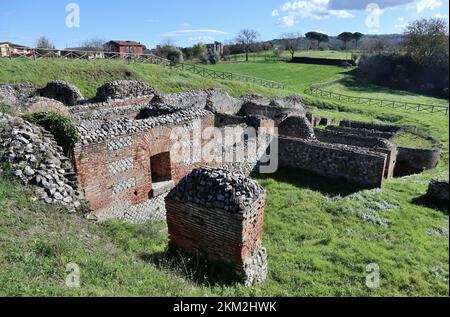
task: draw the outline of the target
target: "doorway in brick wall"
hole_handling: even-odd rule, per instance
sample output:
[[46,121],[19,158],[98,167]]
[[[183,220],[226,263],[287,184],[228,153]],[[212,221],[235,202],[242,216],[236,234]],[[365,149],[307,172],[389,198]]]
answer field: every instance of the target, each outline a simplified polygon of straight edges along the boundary
[[168,192],[174,187],[174,183],[172,179],[170,152],[164,152],[159,154],[155,155],[150,158],[151,169],[152,187],[152,196],[155,197],[159,196]]

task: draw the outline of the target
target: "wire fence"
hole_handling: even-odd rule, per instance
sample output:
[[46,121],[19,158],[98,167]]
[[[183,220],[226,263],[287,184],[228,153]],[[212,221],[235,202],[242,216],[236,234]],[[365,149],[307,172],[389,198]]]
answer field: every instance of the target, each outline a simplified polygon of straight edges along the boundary
[[448,115],[449,111],[449,107],[440,105],[433,105],[401,101],[389,100],[373,98],[363,97],[359,97],[347,95],[325,90],[313,85],[306,90],[306,93],[318,97],[330,99],[335,100],[342,102],[356,103],[362,105],[385,107],[393,108],[394,109],[411,110],[428,113],[440,113]]
[[201,76],[207,78],[218,80],[234,80],[253,84],[274,89],[285,89],[285,85],[281,83],[250,76],[227,72],[217,71],[204,67],[198,66],[194,64],[176,63],[152,54],[143,54],[115,52],[94,51],[82,50],[68,50],[46,49],[34,48],[24,50],[19,52],[12,50],[1,51],[1,57],[18,58],[32,60],[47,60],[54,59],[77,60],[119,60],[137,63],[148,63],[155,64],[174,69],[179,69],[183,71],[187,71]]

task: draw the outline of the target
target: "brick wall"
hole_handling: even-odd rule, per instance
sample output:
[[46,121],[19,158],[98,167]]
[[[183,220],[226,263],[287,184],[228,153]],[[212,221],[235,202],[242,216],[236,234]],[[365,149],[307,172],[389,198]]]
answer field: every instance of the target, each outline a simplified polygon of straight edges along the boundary
[[228,264],[238,279],[249,285],[265,280],[267,268],[265,249],[262,248],[265,197],[263,196],[248,209],[241,213],[231,213],[225,210],[208,208],[192,203],[182,203],[166,197],[167,219],[170,245],[187,253],[201,256],[210,260]]
[[[89,204],[93,214],[99,218],[119,218],[132,206],[143,204],[150,199],[156,198],[152,196],[151,158],[162,153],[170,153],[171,157],[177,155],[173,147],[174,141],[169,139],[173,126],[158,126],[147,131],[127,136],[117,137],[101,143],[80,144],[75,147],[75,164],[81,187]],[[170,166],[161,166],[161,172],[170,170],[172,179],[176,185],[192,169],[206,165],[202,162],[189,162],[183,161],[179,162],[170,160]],[[201,119],[201,130],[214,125],[214,118],[213,115]],[[186,135],[193,135],[193,127],[188,125],[183,127]]]

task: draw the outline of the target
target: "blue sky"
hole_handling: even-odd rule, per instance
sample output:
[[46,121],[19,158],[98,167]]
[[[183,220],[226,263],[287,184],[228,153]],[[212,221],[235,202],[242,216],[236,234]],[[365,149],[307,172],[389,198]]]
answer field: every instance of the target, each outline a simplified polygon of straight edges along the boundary
[[[449,0],[258,0],[108,0],[39,0],[1,0],[0,5],[0,41],[8,41],[33,46],[37,38],[42,35],[49,37],[58,48],[78,46],[84,40],[92,38],[130,40],[140,41],[151,48],[169,38],[180,46],[188,46],[198,42],[225,41],[233,38],[243,27],[257,30],[261,35],[261,40],[270,40],[288,32],[322,31],[330,35],[336,35],[344,31],[358,31],[364,33],[401,33],[406,22],[422,17],[441,17],[448,20]],[[66,13],[66,6],[71,3],[75,3],[80,11],[79,27],[67,27],[66,22],[67,16],[77,12],[70,8]]]

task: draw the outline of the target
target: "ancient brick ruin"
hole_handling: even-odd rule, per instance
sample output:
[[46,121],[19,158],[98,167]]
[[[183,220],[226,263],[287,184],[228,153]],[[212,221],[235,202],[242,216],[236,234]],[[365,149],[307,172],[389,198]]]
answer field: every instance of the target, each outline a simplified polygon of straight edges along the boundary
[[[74,165],[81,190],[89,206],[91,218],[100,221],[115,218],[132,222],[165,219],[165,198],[169,191],[194,169],[204,167],[222,168],[248,176],[253,172],[258,172],[264,153],[276,139],[278,166],[283,167],[299,168],[327,177],[345,180],[366,188],[381,187],[386,178],[421,172],[434,167],[438,164],[442,150],[440,146],[427,150],[398,147],[390,141],[401,131],[415,131],[415,127],[343,121],[338,125],[332,125],[332,120],[317,117],[304,105],[299,97],[267,98],[251,94],[235,99],[219,88],[162,95],[145,83],[134,81],[115,81],[99,87],[96,97],[91,100],[85,100],[77,88],[65,82],[55,81],[42,88],[31,85],[4,85],[0,87],[0,97],[11,101],[25,113],[43,110],[55,111],[72,116],[77,121],[81,140],[74,149]],[[235,138],[229,143],[216,143],[213,136],[205,137],[211,128],[216,128],[223,134],[232,130]],[[194,149],[212,145],[213,159],[208,161]],[[190,149],[190,154],[179,161],[180,144]],[[176,129],[183,139],[172,139],[171,134]],[[224,156],[231,153],[232,160],[224,160]],[[247,134],[250,128],[256,130],[254,134]],[[317,125],[325,125],[318,130]],[[253,147],[257,152],[250,153]]]
[[169,194],[166,198],[167,218],[170,246],[189,254],[198,255],[211,261],[229,264],[236,279],[243,282],[249,286],[264,281],[267,274],[267,260],[266,249],[262,247],[262,241],[264,217],[265,194],[263,189],[252,180],[241,175],[220,169],[196,169],[182,180]]
[[[133,81],[116,81],[103,85],[93,100],[84,100],[78,89],[67,83],[55,81],[43,88],[25,85],[0,85],[0,100],[8,100],[23,113],[39,111],[54,111],[69,115],[76,121],[81,139],[73,150],[73,172],[67,165],[68,160],[45,132],[36,127],[5,116],[0,118],[7,127],[0,130],[0,155],[16,163],[16,176],[39,187],[39,197],[48,202],[79,206],[81,197],[86,201],[90,219],[97,221],[117,219],[134,223],[164,220],[167,216],[171,244],[189,252],[200,252],[212,260],[229,261],[237,275],[249,285],[263,280],[267,271],[265,250],[261,244],[265,197],[262,189],[247,177],[276,161],[277,167],[297,168],[330,178],[340,179],[365,188],[382,187],[386,178],[417,173],[436,167],[439,162],[442,149],[437,140],[435,148],[426,150],[400,147],[391,142],[402,131],[416,132],[414,127],[345,121],[335,126],[330,119],[316,117],[299,97],[267,98],[256,95],[246,95],[236,100],[219,88],[162,95],[145,83]],[[55,160],[33,160],[31,149],[44,144]],[[56,178],[43,172],[44,167],[54,169]],[[215,134],[232,136],[231,141],[220,138]],[[209,149],[209,156],[205,157],[200,149]],[[17,139],[25,130],[24,138]],[[31,140],[26,139],[29,131]]]

